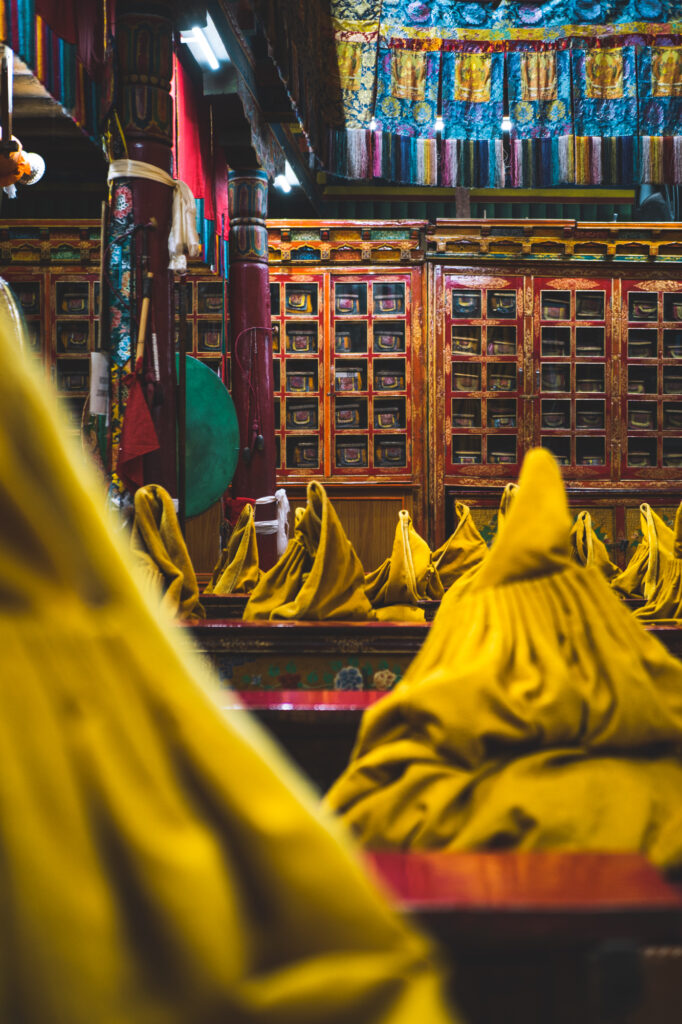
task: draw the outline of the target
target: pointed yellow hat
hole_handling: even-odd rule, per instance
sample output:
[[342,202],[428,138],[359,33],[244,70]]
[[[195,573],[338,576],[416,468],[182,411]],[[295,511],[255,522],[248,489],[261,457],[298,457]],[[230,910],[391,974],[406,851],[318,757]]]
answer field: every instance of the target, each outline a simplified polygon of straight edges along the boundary
[[455,513],[457,524],[454,531],[441,547],[432,553],[432,563],[436,569],[442,585],[445,590],[472,568],[479,565],[488,552],[487,546],[474,522],[469,506],[459,500],[455,501]]
[[620,569],[610,560],[606,546],[597,535],[593,528],[591,514],[587,511],[581,511],[577,516],[570,533],[572,549],[572,557],[580,564],[587,567],[593,566],[599,569],[608,581],[620,574]]
[[2,940],[12,959],[4,962],[0,999],[0,1019],[88,1024],[96,1020],[181,1024],[212,1020],[273,1024],[309,1021],[352,1021],[358,1024],[410,1024],[420,1018],[434,1024],[452,1022],[430,945],[399,920],[369,881],[343,833],[319,814],[316,797],[246,712],[225,712],[216,680],[201,660],[179,643],[164,614],[137,589],[130,556],[104,516],[100,485],[65,439],[68,428],[20,355],[0,314],[0,622],[3,772],[0,807]]
[[661,867],[682,867],[682,665],[636,622],[597,569],[578,566],[570,559],[569,534],[570,519],[559,468],[550,452],[535,449],[526,457],[513,507],[489,554],[464,595],[452,606],[444,599],[425,644],[397,687],[365,713],[351,762],[325,799],[368,846],[463,850],[494,848],[643,851]]
[[[414,529],[409,511],[402,509],[399,514],[391,555],[372,573],[365,575],[365,592],[374,608],[391,607],[393,617],[401,618],[401,605],[415,610],[420,600],[442,598],[443,590],[431,558],[431,551],[428,544]],[[424,617],[421,611],[420,618]]]
[[640,508],[640,526],[641,538],[626,568],[611,580],[612,586],[622,594],[633,596],[642,596],[649,600],[660,577],[663,567],[672,554],[674,543],[674,533],[648,503],[641,503]]
[[670,557],[664,556],[659,567],[658,579],[651,587],[648,599],[644,605],[633,613],[641,621],[678,624],[682,621],[682,504],[677,508],[673,534],[673,547]]
[[205,590],[206,594],[225,595],[235,593],[249,593],[254,589],[261,575],[258,564],[258,552],[253,505],[246,503],[242,509],[233,530],[214,570],[211,584]]
[[244,610],[243,619],[363,620],[376,618],[364,591],[364,573],[359,558],[347,537],[323,486],[318,481],[310,481],[307,490],[307,506],[299,513],[296,509],[294,533],[285,552],[273,568],[263,574]]
[[154,483],[139,488],[134,496],[135,514],[131,538],[131,548],[133,555],[148,586],[159,594],[163,607],[173,616],[184,618],[206,617],[199,600],[199,592],[195,572],[179,524],[172,498],[164,488]]

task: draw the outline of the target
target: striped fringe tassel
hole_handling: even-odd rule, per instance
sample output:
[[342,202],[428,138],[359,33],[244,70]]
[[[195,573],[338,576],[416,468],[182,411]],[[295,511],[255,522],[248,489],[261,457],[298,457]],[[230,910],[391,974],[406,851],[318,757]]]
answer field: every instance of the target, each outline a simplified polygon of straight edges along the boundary
[[445,187],[457,187],[459,183],[459,144],[458,140],[450,139],[444,139],[441,144],[440,159],[440,178],[441,184]]
[[641,141],[641,152],[640,167],[641,179],[642,183],[659,184],[682,184],[682,138],[667,136],[663,137],[653,136],[642,136]]
[[574,136],[570,135],[560,136],[556,141],[557,145],[557,171],[556,184],[568,184],[573,183],[575,175],[574,152]]
[[372,132],[368,129],[347,129],[347,171],[346,176],[355,179],[366,179],[370,177],[371,138]]
[[511,140],[510,180],[512,187],[536,187],[551,186],[559,184],[572,183],[574,174],[573,143],[573,136],[562,136],[558,138]]
[[493,159],[493,166],[490,171],[494,178],[494,187],[500,188],[504,188],[506,183],[506,174],[504,158],[504,144],[502,139],[496,139],[493,146],[490,154]]
[[504,152],[502,140],[445,139],[441,144],[440,181],[444,187],[496,187],[505,181]]

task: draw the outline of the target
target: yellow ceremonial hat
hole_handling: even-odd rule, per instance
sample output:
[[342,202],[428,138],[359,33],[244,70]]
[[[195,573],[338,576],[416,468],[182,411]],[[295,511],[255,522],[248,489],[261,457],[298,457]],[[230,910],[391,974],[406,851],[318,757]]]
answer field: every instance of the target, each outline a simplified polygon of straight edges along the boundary
[[3,949],[0,1019],[7,1022],[89,1024],[95,1021],[176,1024],[219,1021],[279,1024],[348,1020],[358,1024],[446,1024],[455,1020],[444,1002],[442,981],[430,945],[397,917],[366,875],[342,831],[318,813],[317,798],[246,712],[224,712],[216,681],[203,662],[181,644],[161,610],[138,590],[130,556],[104,516],[100,485],[65,439],[67,426],[16,347],[6,320],[0,315],[0,606],[2,775],[0,885]]
[[641,538],[626,568],[611,580],[612,586],[621,593],[632,596],[643,596],[646,600],[651,596],[660,576],[663,565],[672,554],[674,543],[673,532],[648,503],[641,503],[640,508],[640,526]]
[[161,596],[162,605],[171,615],[186,618],[206,617],[199,600],[199,592],[195,572],[179,524],[172,498],[164,488],[155,484],[141,486],[135,493],[134,501],[135,513],[131,538],[131,550],[147,585]]
[[550,452],[537,448],[526,456],[513,506],[485,561],[455,604],[443,601],[426,642],[397,687],[365,712],[350,764],[325,799],[368,846],[428,849],[472,850],[492,848],[643,851],[661,867],[682,867],[682,665],[639,625],[596,568],[583,568],[571,560],[569,541],[570,518],[559,468]]
[[248,502],[242,509],[226,545],[214,570],[211,583],[205,590],[206,594],[225,595],[235,593],[249,593],[254,589],[261,575],[258,563],[258,550],[253,506]]
[[285,552],[274,566],[262,575],[251,595],[243,613],[243,619],[361,620],[376,618],[364,591],[364,573],[359,558],[347,537],[323,486],[318,481],[310,481],[307,490],[307,504],[304,510],[296,509],[294,533]]
[[610,559],[605,544],[597,535],[593,527],[591,515],[588,511],[581,511],[577,516],[570,533],[572,552],[572,557],[580,564],[587,567],[593,566],[599,569],[607,580],[611,580],[620,573],[619,568]]
[[432,553],[432,563],[436,569],[443,588],[446,592],[452,584],[470,570],[479,565],[488,552],[487,546],[474,522],[470,507],[458,500],[455,503],[455,515],[457,523],[455,529],[446,542]]
[[399,514],[391,555],[376,570],[365,577],[365,592],[374,609],[381,610],[380,618],[424,620],[424,612],[416,607],[421,600],[442,598],[443,589],[432,561],[429,545],[414,529],[409,511],[402,509]]
[[682,620],[682,503],[677,509],[674,526],[672,551],[659,560],[659,568],[656,580],[650,585],[648,601],[634,612],[635,616],[642,621],[677,624]]

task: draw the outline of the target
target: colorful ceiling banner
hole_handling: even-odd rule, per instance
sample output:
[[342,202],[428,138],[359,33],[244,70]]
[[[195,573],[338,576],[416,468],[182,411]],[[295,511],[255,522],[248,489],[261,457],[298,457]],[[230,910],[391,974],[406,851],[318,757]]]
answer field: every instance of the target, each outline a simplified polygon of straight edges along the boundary
[[[366,180],[378,179],[414,185],[535,187],[576,183],[632,186],[640,182],[682,184],[678,140],[682,135],[682,91],[677,92],[682,67],[682,0],[547,0],[543,3],[503,0],[454,3],[450,0],[330,0],[326,25],[320,12],[309,29],[303,16],[303,0],[253,0],[282,26],[297,26],[294,40],[282,30],[270,45],[291,95],[320,165],[339,177]],[[310,74],[315,69],[317,90],[303,90],[292,71],[294,51],[306,54]],[[502,127],[502,116],[509,113],[512,129]]]

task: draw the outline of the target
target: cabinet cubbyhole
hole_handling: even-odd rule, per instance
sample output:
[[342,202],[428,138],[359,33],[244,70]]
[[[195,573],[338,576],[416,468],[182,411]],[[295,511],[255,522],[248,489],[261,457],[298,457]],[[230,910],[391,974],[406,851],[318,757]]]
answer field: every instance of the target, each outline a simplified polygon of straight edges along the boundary
[[90,312],[89,305],[89,283],[69,282],[56,282],[56,307],[58,315],[86,315]]
[[74,354],[89,352],[89,325],[87,321],[58,321],[56,329],[57,333],[57,353]]
[[276,460],[276,465],[278,469],[282,469],[281,456],[281,440],[279,436],[275,436]]
[[605,466],[605,441],[604,437],[576,437],[576,464],[579,466]]
[[571,422],[571,404],[569,400],[551,400],[543,399],[541,405],[541,424],[543,429],[566,429],[570,428]]
[[481,437],[470,435],[453,435],[452,440],[452,461],[454,465],[475,464],[481,464]]
[[285,359],[285,388],[288,393],[318,392],[318,361],[314,359]]
[[366,434],[353,437],[349,436],[337,437],[335,446],[336,466],[344,468],[363,468],[368,466],[368,440]]
[[317,436],[301,436],[286,436],[286,462],[288,468],[299,469],[310,469],[319,467],[319,440]]
[[336,282],[335,287],[334,310],[336,316],[367,315],[367,283],[343,282]]
[[[646,402],[628,401],[627,407],[628,411],[628,429],[633,430],[655,430],[657,427],[657,406],[655,402]],[[682,425],[682,406],[681,408],[680,425]],[[665,422],[665,412],[664,414],[664,424]]]
[[[194,311],[193,294],[193,289],[190,283],[183,283],[186,306],[186,315],[192,315]],[[180,314],[181,306],[180,302],[181,290],[181,286],[180,282],[175,282],[173,286],[174,313],[177,318]]]
[[513,435],[489,435],[486,440],[487,448],[487,464],[509,464],[517,462],[517,438]]
[[279,391],[281,388],[281,365],[278,359],[273,361],[273,387],[274,391]]
[[663,439],[662,456],[662,462],[664,467],[669,467],[682,468],[682,438],[665,436]]
[[576,365],[576,392],[584,392],[599,393],[605,391],[605,367],[602,365]]
[[375,283],[373,287],[373,311],[375,316],[405,314],[405,284],[401,282],[393,282],[391,283]]
[[481,425],[481,399],[453,399],[451,407],[451,419],[453,428],[479,428]]
[[396,391],[406,390],[406,366],[405,359],[397,359],[383,358],[373,362],[373,387],[375,392]]
[[516,292],[512,290],[488,290],[487,295],[487,313],[489,318],[494,319],[515,319],[517,314]]
[[61,359],[56,360],[56,371],[57,387],[59,391],[64,393],[85,391],[89,385],[89,359]]
[[380,321],[374,323],[373,334],[373,353],[378,354],[401,353],[406,352],[405,333],[405,321]]
[[682,292],[673,292],[664,294],[663,299],[663,316],[664,320],[682,322]]
[[503,429],[516,428],[517,424],[517,404],[515,399],[488,399],[487,404],[487,426],[494,429]]
[[355,430],[367,428],[367,398],[342,398],[336,397],[334,404],[334,421],[336,430]]
[[631,292],[628,297],[628,319],[631,321],[651,321],[656,322],[658,318],[658,294],[655,292]]
[[318,327],[317,322],[296,321],[285,324],[285,350],[287,354],[303,355],[308,354],[316,354],[318,350]]
[[570,320],[570,292],[566,291],[541,291],[541,316],[542,320]]
[[367,361],[363,360],[354,362],[350,360],[337,359],[334,368],[334,387],[336,392],[361,392],[367,390],[368,377],[367,370]]
[[271,327],[271,341],[273,354],[280,353],[280,324],[275,322]]
[[468,392],[481,390],[481,363],[467,363],[458,361],[453,363],[452,368],[452,392]]
[[682,330],[664,330],[663,335],[663,354],[665,358],[676,359],[682,360]]
[[222,321],[208,321],[198,323],[198,338],[197,347],[199,352],[218,352],[222,350]]
[[663,428],[667,430],[682,430],[682,403],[663,402]]
[[405,398],[396,397],[391,399],[379,399],[375,398],[373,406],[373,422],[375,430],[406,429],[406,402]]
[[318,401],[314,399],[292,399],[286,398],[286,429],[294,431],[317,430],[319,425]]
[[516,354],[517,348],[517,338],[516,327],[510,326],[488,326],[487,331],[487,354],[490,356],[507,356]]
[[628,358],[656,358],[658,353],[658,348],[657,331],[654,329],[641,329],[631,328],[628,332]]
[[605,353],[605,329],[601,327],[576,327],[576,356],[581,357],[604,357]]
[[25,315],[31,315],[40,313],[41,309],[41,291],[39,282],[25,281],[12,281],[11,284],[12,289]]
[[335,326],[335,353],[352,353],[365,354],[367,351],[367,323],[364,321],[350,321],[346,323],[337,322]]
[[682,394],[682,366],[678,367],[672,366],[663,366],[663,394]]
[[602,400],[576,400],[576,408],[575,425],[577,430],[603,430],[605,427],[605,402]]
[[576,291],[576,319],[589,320],[604,320],[605,302],[605,296],[603,292],[591,291]]
[[318,315],[318,285],[314,283],[296,283],[290,282],[285,284],[285,313],[290,314]]
[[270,294],[271,316],[280,316],[280,286],[278,282],[276,283],[270,282]]
[[650,438],[634,436],[628,438],[627,465],[633,468],[654,467],[657,462],[657,442],[655,437]]
[[457,325],[452,325],[452,351],[453,355],[481,355],[481,326]]
[[541,327],[541,353],[543,357],[568,357],[571,353],[571,330],[567,327],[552,327]]
[[541,377],[541,387],[543,392],[568,392],[570,389],[570,366],[566,364],[546,364],[542,366]]
[[402,435],[381,435],[374,438],[374,463],[376,468],[404,468],[407,464],[406,436]]
[[197,312],[201,314],[210,313],[222,313],[224,301],[224,284],[222,280],[215,282],[199,282],[197,292]]
[[477,290],[453,289],[452,294],[452,317],[456,319],[477,319],[481,317],[481,292]]
[[511,392],[516,390],[517,384],[517,368],[515,363],[499,363],[488,363],[486,368],[487,384],[487,391],[493,391]]
[[570,457],[570,438],[565,437],[547,436],[542,436],[541,441],[542,447],[546,448],[553,453],[560,465],[569,465],[571,460]]
[[279,397],[274,397],[274,428],[277,432],[281,427],[281,406]]
[[656,394],[658,390],[657,379],[657,368],[654,366],[650,367],[645,365],[628,366],[628,393],[633,394]]

